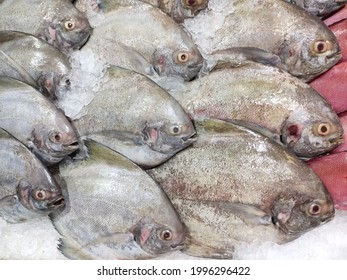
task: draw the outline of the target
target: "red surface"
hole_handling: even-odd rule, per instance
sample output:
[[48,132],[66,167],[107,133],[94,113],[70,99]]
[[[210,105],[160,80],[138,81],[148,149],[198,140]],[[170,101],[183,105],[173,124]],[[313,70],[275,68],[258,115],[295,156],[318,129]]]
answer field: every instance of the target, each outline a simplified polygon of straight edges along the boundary
[[347,152],[338,153],[329,155],[314,159],[308,162],[308,164],[320,178],[327,188],[335,204],[336,209],[347,210]]
[[330,17],[325,20],[324,21],[325,24],[329,26],[337,22],[347,18],[347,5],[345,5],[344,8],[343,8]]

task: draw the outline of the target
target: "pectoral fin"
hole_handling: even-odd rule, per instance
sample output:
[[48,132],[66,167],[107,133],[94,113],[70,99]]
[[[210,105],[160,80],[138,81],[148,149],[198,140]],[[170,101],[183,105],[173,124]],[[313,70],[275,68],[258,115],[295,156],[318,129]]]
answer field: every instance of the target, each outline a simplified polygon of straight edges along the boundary
[[242,219],[245,223],[258,226],[259,225],[272,225],[272,217],[262,210],[252,205],[245,204],[241,203],[221,202],[209,202],[212,204],[216,207],[218,207],[223,210],[232,212],[235,215]]
[[12,68],[19,73],[26,83],[37,89],[39,88],[39,87],[36,82],[28,72],[18,63],[9,56],[4,52],[0,50],[0,60],[1,60]]

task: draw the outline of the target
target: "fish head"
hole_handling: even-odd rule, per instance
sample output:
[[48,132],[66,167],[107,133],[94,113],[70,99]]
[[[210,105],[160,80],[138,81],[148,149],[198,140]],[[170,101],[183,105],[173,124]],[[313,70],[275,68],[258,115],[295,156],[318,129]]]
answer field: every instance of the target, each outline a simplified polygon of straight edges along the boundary
[[64,2],[64,5],[60,5],[54,12],[56,15],[49,23],[47,30],[45,30],[45,36],[49,42],[63,52],[69,53],[72,50],[76,50],[81,48],[87,41],[92,33],[92,28],[88,20],[86,15],[75,8],[72,3]]
[[273,205],[272,210],[273,217],[272,218],[273,223],[287,234],[300,236],[302,234],[320,225],[328,222],[334,218],[335,212],[334,204],[328,193],[325,198],[313,198],[302,194],[294,193],[292,194],[284,194],[279,196]]
[[62,160],[66,156],[72,153],[78,149],[79,145],[76,133],[74,129],[65,117],[60,117],[60,113],[56,117],[55,127],[52,127],[44,125],[37,125],[32,133],[33,139],[31,147],[33,151],[41,160],[47,164],[54,164]]
[[195,135],[196,133],[195,129],[191,121],[187,119],[186,122],[173,123],[169,122],[160,123],[152,124],[146,124],[146,125],[142,132],[142,142],[147,145],[153,150],[161,153],[168,154],[174,154],[179,151],[187,147],[196,141]]
[[157,223],[151,218],[143,218],[131,229],[131,233],[133,234],[135,242],[145,251],[151,254],[155,255],[177,250],[182,249],[185,238],[185,231],[181,223],[171,224],[173,225],[164,225]]
[[289,117],[282,129],[281,140],[284,145],[292,150],[298,156],[306,158],[311,158],[331,151],[339,145],[343,143],[343,128],[341,122],[333,111],[328,109],[328,107],[319,112],[320,108],[317,108],[317,114],[311,116],[305,119],[303,114],[296,114]]
[[25,179],[21,179],[17,187],[17,197],[24,207],[34,212],[39,213],[50,213],[56,210],[65,206],[65,202],[60,187],[53,180],[46,182],[46,184],[39,184],[35,185],[31,184]]
[[182,37],[187,42],[180,45],[173,49],[169,48],[157,48],[152,55],[151,62],[155,70],[159,76],[177,76],[181,78],[186,81],[190,81],[197,76],[203,64],[203,58],[200,52],[197,48],[191,41],[187,34],[181,31]]
[[324,17],[329,15],[336,10],[340,8],[345,4],[347,3],[347,1],[345,0],[291,0],[290,2],[294,3],[305,9],[309,12],[318,16],[319,17]]
[[324,28],[316,28],[318,33],[308,34],[305,32],[298,32],[287,38],[281,46],[278,54],[282,61],[284,70],[301,79],[307,82],[312,80],[319,75],[325,72],[339,61],[342,56],[340,47],[334,34],[326,27]]
[[56,73],[52,72],[48,72],[42,75],[41,75],[37,82],[39,86],[39,91],[44,93],[44,94],[52,99],[56,99],[57,97],[61,96],[71,88],[71,83],[69,77],[66,75],[57,75]]
[[187,18],[191,18],[195,16],[198,12],[208,7],[208,0],[174,0],[174,2],[172,5],[172,11],[171,13],[173,18],[176,22],[181,23]]

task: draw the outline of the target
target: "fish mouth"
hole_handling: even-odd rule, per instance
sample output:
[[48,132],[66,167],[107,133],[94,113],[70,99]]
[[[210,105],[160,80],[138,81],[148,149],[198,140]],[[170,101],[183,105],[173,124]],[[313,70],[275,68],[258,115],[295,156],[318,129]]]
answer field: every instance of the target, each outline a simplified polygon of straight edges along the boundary
[[74,140],[73,142],[72,140],[72,142],[65,145],[64,146],[64,150],[69,151],[67,152],[72,152],[77,150],[78,148],[79,150],[79,142]]
[[65,206],[65,200],[63,196],[61,195],[59,195],[56,199],[47,204],[47,206],[50,210],[55,209],[61,208],[61,207]]

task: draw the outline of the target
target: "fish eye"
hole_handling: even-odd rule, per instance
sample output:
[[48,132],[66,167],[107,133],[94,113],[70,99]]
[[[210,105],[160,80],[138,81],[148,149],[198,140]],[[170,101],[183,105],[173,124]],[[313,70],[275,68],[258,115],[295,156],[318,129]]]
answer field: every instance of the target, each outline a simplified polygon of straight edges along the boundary
[[316,54],[320,54],[324,53],[330,49],[331,47],[331,43],[329,41],[325,41],[319,40],[321,41],[315,41],[313,44],[313,50]]
[[174,135],[178,135],[181,134],[182,130],[183,129],[179,126],[173,126],[171,127],[170,128],[170,134]]
[[64,23],[64,27],[68,30],[71,30],[75,28],[75,23],[71,20],[69,20]]
[[322,207],[317,203],[312,203],[309,207],[308,212],[309,210],[309,214],[314,215],[319,215],[321,213]]
[[189,59],[189,54],[185,52],[180,52],[179,54],[178,52],[177,58],[178,62],[183,63],[187,62]]
[[328,135],[331,131],[331,127],[330,124],[326,123],[322,123],[320,124],[314,128],[314,133],[317,135],[324,136]]
[[35,200],[41,201],[47,198],[45,197],[47,196],[45,191],[43,190],[36,190],[33,192],[33,196]]
[[167,241],[171,240],[173,236],[172,232],[170,230],[166,229],[162,231],[161,230],[160,237],[161,239]]
[[63,137],[61,133],[59,132],[52,132],[49,137],[49,140],[54,143],[58,143],[62,141]]

